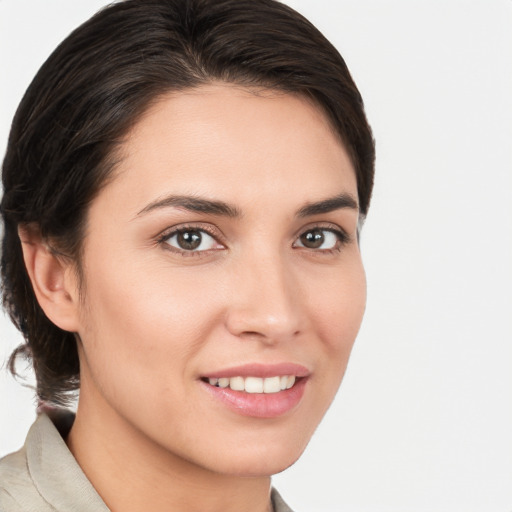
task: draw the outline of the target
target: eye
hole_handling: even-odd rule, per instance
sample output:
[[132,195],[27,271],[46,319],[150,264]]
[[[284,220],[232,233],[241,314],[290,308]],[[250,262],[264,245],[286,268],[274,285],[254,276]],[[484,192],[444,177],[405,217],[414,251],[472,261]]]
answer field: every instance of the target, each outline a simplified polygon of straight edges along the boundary
[[224,248],[224,246],[218,243],[216,239],[205,231],[201,229],[186,228],[174,231],[165,237],[163,241],[170,246],[180,251],[193,252],[198,252]]
[[314,228],[302,233],[294,244],[294,247],[303,247],[309,249],[329,250],[337,248],[346,238],[342,232],[338,232],[331,229],[319,228]]

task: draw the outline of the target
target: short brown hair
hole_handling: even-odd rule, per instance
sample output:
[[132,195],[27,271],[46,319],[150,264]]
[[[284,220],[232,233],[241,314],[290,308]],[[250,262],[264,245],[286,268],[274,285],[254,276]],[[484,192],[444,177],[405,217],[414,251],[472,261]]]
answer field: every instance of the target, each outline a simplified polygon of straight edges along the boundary
[[361,214],[366,215],[372,191],[374,170],[374,144],[360,95],[340,54],[316,28],[293,9],[274,0],[124,0],[103,9],[67,37],[43,65],[25,94],[15,116],[3,165],[4,195],[1,204],[4,227],[1,264],[4,306],[26,341],[11,357],[11,371],[17,355],[24,354],[32,360],[36,375],[38,396],[42,400],[65,405],[67,393],[79,388],[79,365],[75,335],[60,329],[48,320],[36,300],[24,263],[17,230],[19,225],[36,225],[44,238],[52,242],[52,247],[79,262],[87,208],[111,174],[116,146],[154,100],[164,93],[199,86],[216,80],[301,94],[313,99],[326,113],[350,154],[356,173]]

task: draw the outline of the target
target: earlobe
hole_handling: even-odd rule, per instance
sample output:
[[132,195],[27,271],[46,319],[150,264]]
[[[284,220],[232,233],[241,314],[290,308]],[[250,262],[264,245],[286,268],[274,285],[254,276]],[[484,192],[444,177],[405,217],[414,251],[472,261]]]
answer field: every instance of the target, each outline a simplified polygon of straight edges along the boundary
[[61,329],[72,332],[77,332],[79,327],[78,314],[79,297],[77,285],[71,262],[66,261],[63,257],[56,254],[42,238],[38,228],[31,226],[19,226],[18,233],[22,247],[24,261],[35,295],[40,306],[48,318]]

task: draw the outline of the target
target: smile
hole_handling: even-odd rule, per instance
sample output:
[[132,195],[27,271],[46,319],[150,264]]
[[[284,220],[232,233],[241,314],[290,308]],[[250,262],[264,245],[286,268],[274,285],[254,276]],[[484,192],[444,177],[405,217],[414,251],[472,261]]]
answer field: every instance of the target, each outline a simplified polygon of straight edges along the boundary
[[203,389],[212,399],[238,415],[259,418],[276,418],[292,412],[300,403],[310,380],[311,373],[309,369],[299,364],[288,363],[272,364],[268,365],[255,363],[223,369],[201,376],[199,380]]
[[266,394],[277,393],[292,388],[296,381],[295,375],[284,375],[280,376],[276,376],[263,378],[259,377],[251,376],[246,377],[238,376],[233,377],[209,378],[208,383],[212,386],[223,388],[229,388],[234,391],[240,391],[248,393],[268,393]]

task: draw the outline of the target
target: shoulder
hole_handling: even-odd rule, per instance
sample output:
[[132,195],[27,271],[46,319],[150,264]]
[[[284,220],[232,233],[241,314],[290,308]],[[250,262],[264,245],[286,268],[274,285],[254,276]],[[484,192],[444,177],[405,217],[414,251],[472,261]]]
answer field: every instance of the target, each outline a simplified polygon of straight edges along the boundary
[[[58,428],[46,414],[40,414],[29,430],[24,446],[19,450],[0,459],[0,512],[54,512],[61,510],[68,512],[78,509],[60,506],[60,496],[68,487],[69,464],[66,464],[66,457],[72,459],[59,432]],[[55,494],[58,499],[53,499]]]
[[66,445],[65,439],[75,415],[65,411],[52,411],[51,418],[46,414],[40,414],[30,429],[23,448],[17,452],[9,455],[0,460],[0,512],[87,512],[93,510],[97,512],[108,512],[108,509],[84,474]]
[[35,488],[29,473],[25,446],[17,452],[8,455],[0,459],[0,512],[24,512],[28,510],[35,510],[34,506],[37,502],[38,494]]
[[271,497],[272,504],[273,508],[273,512],[293,512],[291,508],[286,504],[280,495],[275,488],[272,488]]
[[26,465],[26,454],[24,446],[23,448],[0,459],[0,490],[5,487],[5,483],[19,479],[21,475],[28,476]]

